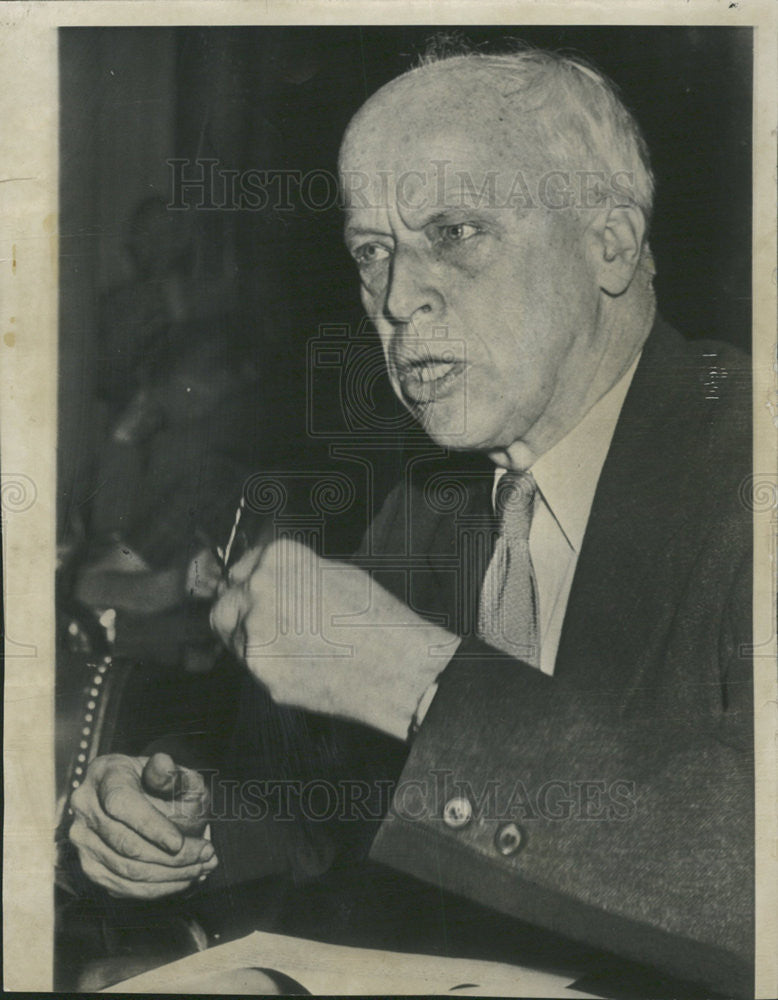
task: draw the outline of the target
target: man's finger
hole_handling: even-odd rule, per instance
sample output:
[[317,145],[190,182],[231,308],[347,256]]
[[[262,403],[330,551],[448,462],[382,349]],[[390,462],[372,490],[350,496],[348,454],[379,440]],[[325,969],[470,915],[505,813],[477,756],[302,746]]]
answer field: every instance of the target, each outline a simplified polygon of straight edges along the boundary
[[230,587],[224,592],[211,609],[210,618],[211,627],[228,647],[237,628],[248,610],[248,596],[242,587]]
[[115,874],[106,868],[92,855],[88,852],[84,852],[81,858],[81,863],[84,873],[90,880],[107,890],[111,895],[123,898],[144,899],[155,899],[164,897],[186,890],[191,885],[191,881],[182,881],[158,883],[144,883],[131,881]]
[[[174,854],[162,850],[124,824],[103,814],[97,818],[90,816],[84,818],[85,824],[113,851],[127,858],[146,863],[178,868],[197,863],[203,852],[209,853],[212,848],[208,840],[198,837],[184,837],[181,849]],[[71,830],[71,839],[74,840],[73,833],[77,830],[75,822]]]
[[[184,836],[176,826],[151,804],[140,788],[128,783],[126,770],[116,769],[115,771],[106,773],[98,787],[98,798],[103,811],[111,818],[140,833],[145,839],[161,848],[171,855],[177,854],[183,846]],[[134,776],[136,785],[139,786],[138,776]]]
[[[100,864],[115,875],[133,882],[152,882],[156,883],[189,882],[213,870],[219,863],[214,853],[208,862],[198,860],[193,863],[177,867],[134,860],[113,850],[81,821],[77,819],[71,831],[71,840],[79,849],[81,854],[88,853]],[[197,845],[197,857],[201,855],[201,848]]]
[[264,555],[267,546],[263,544],[255,546],[247,551],[229,570],[229,580],[232,585],[240,586],[249,579],[261,561]]

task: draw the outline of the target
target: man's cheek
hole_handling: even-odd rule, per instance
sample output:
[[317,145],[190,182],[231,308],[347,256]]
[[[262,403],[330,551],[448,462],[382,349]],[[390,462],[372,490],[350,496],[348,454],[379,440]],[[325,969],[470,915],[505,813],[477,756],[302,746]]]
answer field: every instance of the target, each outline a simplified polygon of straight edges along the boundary
[[368,273],[362,274],[361,299],[366,312],[371,316],[382,315],[388,280],[388,270],[383,267],[375,267]]

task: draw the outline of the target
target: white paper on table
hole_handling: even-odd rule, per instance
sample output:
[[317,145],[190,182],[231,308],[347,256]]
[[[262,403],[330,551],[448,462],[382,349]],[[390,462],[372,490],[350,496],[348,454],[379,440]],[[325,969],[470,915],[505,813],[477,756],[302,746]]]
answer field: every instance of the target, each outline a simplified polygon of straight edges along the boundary
[[[104,992],[139,993],[184,993],[229,992],[215,987],[215,979],[206,984],[205,978],[242,969],[261,968],[281,972],[295,980],[313,995],[417,994],[514,997],[518,996],[588,998],[594,995],[569,988],[575,976],[542,971],[500,963],[338,946],[299,938],[255,932],[239,940],[215,947],[132,978],[111,987]],[[234,992],[246,993],[246,989],[236,986]]]

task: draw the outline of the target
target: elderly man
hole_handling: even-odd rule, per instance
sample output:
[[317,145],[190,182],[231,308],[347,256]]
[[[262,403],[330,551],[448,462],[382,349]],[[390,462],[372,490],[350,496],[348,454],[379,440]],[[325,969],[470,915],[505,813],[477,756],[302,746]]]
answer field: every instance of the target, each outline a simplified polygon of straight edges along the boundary
[[[252,550],[235,566],[211,613],[214,626],[276,703],[348,720],[390,737],[406,758],[392,810],[372,840],[371,858],[512,920],[525,921],[722,989],[749,993],[752,946],[752,790],[749,517],[738,495],[749,464],[748,363],[721,343],[688,344],[656,317],[648,232],[654,187],[643,139],[609,83],[577,60],[525,50],[504,56],[466,55],[431,62],[392,81],[367,102],[348,127],[340,155],[348,247],[358,267],[363,304],[377,326],[393,388],[433,441],[452,452],[450,463],[416,463],[390,496],[355,563],[328,562],[286,539]],[[271,817],[249,831],[203,816],[204,787],[198,775],[157,756],[148,761],[111,757],[96,760],[74,799],[72,836],[87,875],[116,895],[150,898],[185,889],[221,863],[257,876],[282,867]],[[488,457],[489,475],[476,473],[461,452]]]

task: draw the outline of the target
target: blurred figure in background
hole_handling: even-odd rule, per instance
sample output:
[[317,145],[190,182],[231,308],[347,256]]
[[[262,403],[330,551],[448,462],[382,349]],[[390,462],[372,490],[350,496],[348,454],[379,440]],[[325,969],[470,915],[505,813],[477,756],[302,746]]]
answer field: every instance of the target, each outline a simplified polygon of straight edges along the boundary
[[181,324],[172,330],[168,342],[172,361],[144,378],[115,423],[101,457],[97,491],[92,502],[89,543],[75,585],[75,598],[98,612],[108,607],[117,610],[117,652],[176,663],[182,654],[203,665],[202,647],[213,648],[205,615],[193,612],[188,599],[207,596],[209,570],[215,573],[215,562],[208,555],[213,539],[225,536],[243,482],[253,467],[254,441],[241,432],[256,405],[259,373],[247,354],[217,327],[207,322]]
[[101,345],[98,361],[96,391],[107,410],[109,420],[115,419],[125,408],[148,376],[169,361],[172,331],[180,324],[223,316],[228,309],[229,281],[224,267],[216,274],[202,263],[202,238],[195,223],[195,213],[169,210],[163,197],[154,196],[141,200],[129,219],[125,247],[130,273],[128,280],[108,290],[101,299],[98,331]]

